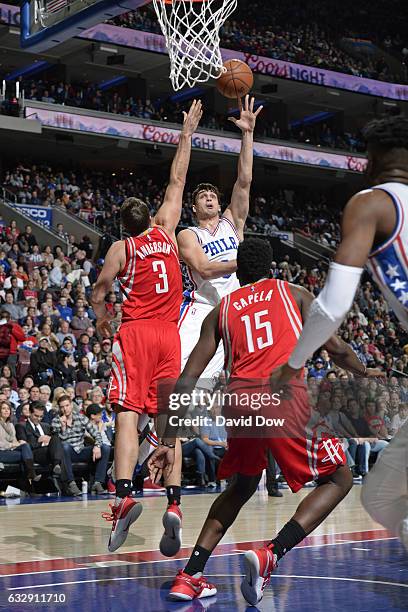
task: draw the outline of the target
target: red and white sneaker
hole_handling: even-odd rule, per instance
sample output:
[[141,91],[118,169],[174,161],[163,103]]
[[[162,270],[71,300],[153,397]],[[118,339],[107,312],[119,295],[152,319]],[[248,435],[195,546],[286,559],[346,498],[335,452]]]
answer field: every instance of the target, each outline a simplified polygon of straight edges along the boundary
[[270,580],[271,573],[277,566],[277,557],[273,552],[273,546],[266,547],[256,550],[250,550],[245,553],[244,558],[244,568],[245,576],[241,584],[241,591],[245,599],[250,605],[254,606],[262,600],[264,591]]
[[152,482],[150,478],[149,477],[144,479],[143,484],[143,491],[162,491],[166,491],[166,488]]
[[135,522],[142,512],[142,505],[129,497],[124,497],[118,505],[109,504],[112,513],[102,513],[102,517],[106,520],[112,523],[112,527],[108,545],[109,552],[114,552],[124,543],[127,537],[130,526]]
[[183,601],[189,601],[202,598],[209,597],[216,595],[217,591],[216,587],[212,584],[207,582],[203,576],[199,578],[195,578],[187,574],[181,569],[176,576],[170,591],[169,596],[170,600]]
[[166,511],[163,516],[162,522],[164,529],[164,533],[161,539],[159,547],[161,552],[164,556],[171,557],[175,555],[180,550],[181,546],[182,522],[182,513],[177,503],[173,503],[168,506]]

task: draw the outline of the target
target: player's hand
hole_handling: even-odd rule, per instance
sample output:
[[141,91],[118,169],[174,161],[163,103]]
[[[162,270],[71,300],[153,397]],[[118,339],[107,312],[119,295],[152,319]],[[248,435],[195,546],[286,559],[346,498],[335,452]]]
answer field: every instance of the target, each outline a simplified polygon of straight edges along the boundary
[[250,99],[249,95],[246,95],[244,104],[243,108],[240,102],[240,109],[241,111],[239,120],[234,117],[229,117],[228,120],[234,123],[243,133],[248,132],[253,132],[255,128],[256,120],[263,108],[262,104],[254,113],[255,98],[253,97]]
[[386,378],[386,373],[382,370],[379,368],[367,368],[365,374],[366,377],[373,378]]
[[153,483],[157,483],[161,480],[162,476],[167,477],[171,474],[174,466],[175,458],[175,449],[164,446],[159,446],[153,453],[148,462],[148,468],[150,473],[150,477]]
[[110,338],[114,335],[113,332],[111,325],[112,317],[107,313],[104,317],[96,321],[96,329],[98,334],[104,338]]
[[290,385],[288,384],[291,379],[297,376],[301,373],[303,373],[303,367],[299,369],[295,369],[291,367],[286,363],[273,371],[270,377],[270,386],[273,393],[278,393],[282,399],[291,399]]
[[203,115],[202,104],[200,100],[193,100],[192,104],[188,112],[183,111],[183,115],[184,119],[183,124],[182,133],[190,137],[194,134]]
[[101,451],[100,447],[96,446],[94,446],[93,449],[93,456],[92,454],[93,460],[94,462],[100,459],[101,457]]

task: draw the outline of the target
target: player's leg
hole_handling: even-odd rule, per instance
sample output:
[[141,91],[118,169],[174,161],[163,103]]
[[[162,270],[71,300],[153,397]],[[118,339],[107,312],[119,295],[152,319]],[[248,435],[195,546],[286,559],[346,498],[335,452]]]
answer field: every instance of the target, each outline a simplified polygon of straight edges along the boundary
[[[167,324],[162,326],[159,358],[149,389],[146,407],[150,413],[157,414],[155,421],[156,430],[160,438],[164,430],[167,422],[168,399],[175,385],[180,374],[181,350],[179,332],[176,325]],[[164,485],[166,489],[168,505],[162,519],[164,530],[160,543],[160,550],[164,556],[174,556],[181,547],[182,521],[182,515],[180,507],[181,501],[181,486],[182,454],[180,441],[176,439],[175,460],[172,472],[169,476],[164,477]]]
[[112,527],[108,545],[108,551],[115,552],[126,540],[130,526],[140,515],[142,511],[142,505],[131,498],[133,472],[137,461],[139,448],[138,439],[138,425],[139,413],[115,405],[116,418],[115,447],[114,451],[116,480],[116,496],[115,501],[111,508],[112,512],[103,514],[105,519],[112,522]]
[[[322,442],[312,441],[309,445],[308,441],[299,439],[277,438],[270,440],[270,447],[290,487],[295,492],[313,476],[317,485],[299,505],[295,513],[274,538],[259,550],[248,551],[244,557],[244,565],[245,577],[241,585],[241,590],[248,604],[255,605],[262,599],[264,590],[268,583],[272,572],[280,559],[320,525],[347,494],[353,486],[353,477],[349,468],[345,465],[346,461],[340,443],[335,439]],[[329,462],[327,453],[331,454]]]
[[364,480],[361,498],[364,508],[373,519],[398,536],[408,552],[408,471],[403,464],[407,453],[402,447],[399,459],[400,470],[385,463],[382,457],[378,458],[375,465]]
[[229,528],[234,522],[244,504],[250,499],[256,490],[262,474],[254,476],[246,476],[239,473],[234,480],[221,495],[219,495],[212,505],[208,515],[186,567],[178,573],[170,591],[170,598],[176,600],[189,600],[211,596],[216,594],[216,587],[205,580],[202,575],[206,564],[212,552]]
[[152,353],[157,345],[154,336],[154,329],[145,327],[142,323],[136,322],[131,325],[123,326],[115,337],[112,349],[113,363],[111,381],[108,394],[109,400],[114,407],[116,416],[115,427],[115,461],[116,495],[115,501],[111,508],[111,513],[104,513],[104,518],[112,522],[112,528],[108,546],[110,552],[117,550],[125,541],[131,524],[141,515],[142,505],[131,498],[133,472],[138,459],[139,444],[138,439],[139,416],[143,411],[150,381]]
[[164,531],[159,547],[162,554],[168,557],[174,556],[180,550],[182,533],[182,514],[180,509],[181,499],[181,483],[182,461],[182,451],[180,441],[176,439],[175,457],[175,461],[172,472],[169,476],[164,478],[164,484],[167,494],[168,506],[162,520]]

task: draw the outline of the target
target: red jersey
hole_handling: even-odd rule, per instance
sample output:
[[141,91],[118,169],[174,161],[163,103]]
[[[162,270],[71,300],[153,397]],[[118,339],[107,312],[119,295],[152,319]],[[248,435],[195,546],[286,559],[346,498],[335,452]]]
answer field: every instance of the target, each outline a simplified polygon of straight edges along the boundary
[[140,236],[127,238],[125,242],[126,252],[126,263],[118,278],[123,297],[122,313],[124,322],[143,319],[155,319],[168,322],[178,322],[182,296],[182,279],[177,250],[173,242],[164,230],[158,227],[153,227]]
[[287,362],[296,344],[302,330],[302,321],[300,311],[287,282],[274,279],[266,279],[240,288],[221,300],[219,327],[225,350],[225,368],[230,377],[249,378],[267,378],[275,368]]

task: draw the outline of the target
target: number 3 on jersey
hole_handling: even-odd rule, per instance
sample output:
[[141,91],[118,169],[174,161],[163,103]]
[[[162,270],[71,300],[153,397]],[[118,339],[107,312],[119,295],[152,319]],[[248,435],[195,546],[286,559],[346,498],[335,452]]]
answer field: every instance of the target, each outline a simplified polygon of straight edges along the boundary
[[164,261],[158,260],[152,261],[152,266],[153,272],[158,273],[158,277],[161,281],[155,285],[156,293],[159,294],[166,293],[169,291],[167,271]]
[[[255,347],[254,340],[256,340],[257,348],[259,349],[263,349],[273,344],[272,326],[270,320],[261,321],[263,317],[268,316],[268,310],[264,310],[254,313],[252,322],[250,315],[245,315],[241,317],[241,321],[243,321],[245,325],[247,339],[248,353],[255,353]],[[257,334],[254,339],[253,332],[253,326],[256,332],[257,331],[265,330],[261,333]]]

